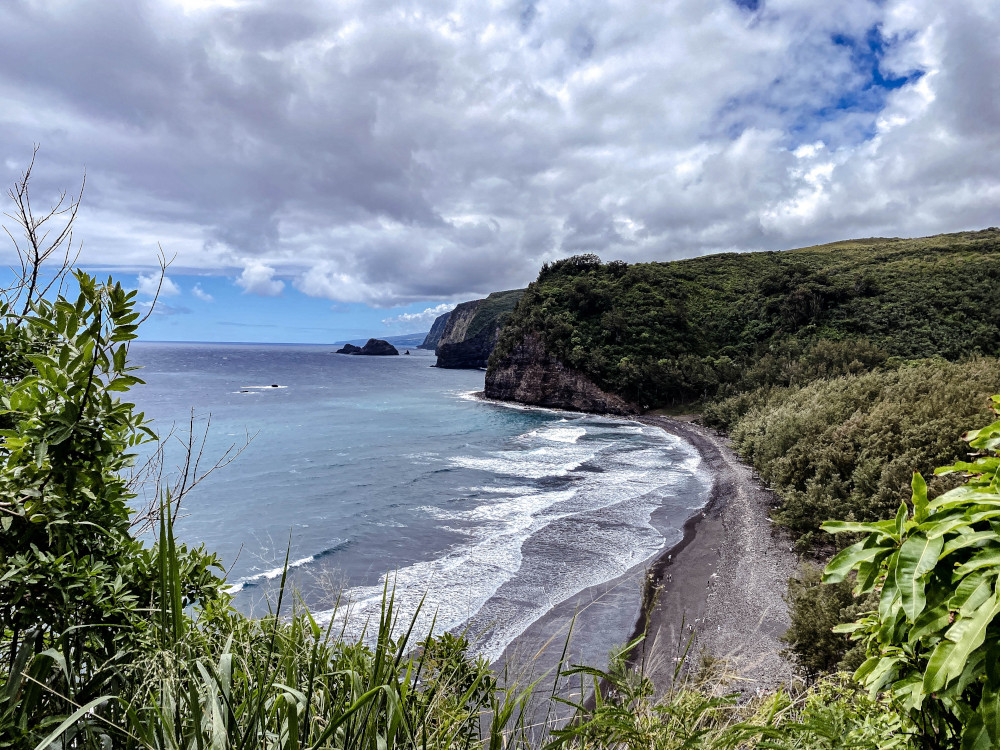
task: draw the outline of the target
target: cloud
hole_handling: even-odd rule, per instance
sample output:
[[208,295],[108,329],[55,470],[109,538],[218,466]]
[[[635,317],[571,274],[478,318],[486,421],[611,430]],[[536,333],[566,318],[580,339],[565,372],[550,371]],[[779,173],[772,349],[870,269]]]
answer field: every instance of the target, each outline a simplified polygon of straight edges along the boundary
[[404,324],[409,324],[425,326],[430,326],[436,318],[454,309],[455,304],[443,303],[431,308],[427,308],[421,312],[417,313],[405,313],[381,320],[383,324],[389,326]]
[[250,262],[243,270],[241,274],[236,280],[237,285],[243,288],[244,292],[260,296],[271,297],[280,295],[284,287],[284,282],[273,278],[276,270],[259,262]]
[[8,0],[0,5],[0,178],[12,183],[35,141],[42,144],[35,187],[38,197],[77,184],[86,164],[88,181],[77,236],[86,237],[84,263],[146,269],[154,263],[157,241],[176,257],[175,272],[243,270],[240,285],[257,293],[279,294],[285,280],[307,295],[388,307],[434,299],[462,300],[530,282],[543,262],[582,251],[625,260],[662,260],[730,249],[774,249],[857,236],[909,236],[999,224],[1000,199],[1000,6],[991,0],[947,4],[928,0],[856,0],[831,13],[821,0],[679,0],[669,3],[611,0],[416,0],[403,11],[398,3],[202,3],[184,10],[171,0]]
[[180,289],[169,277],[164,275],[161,279],[160,273],[151,273],[145,275],[139,274],[137,281],[137,288],[139,293],[148,296],[152,296],[167,297],[176,296],[182,293]]
[[154,305],[151,300],[143,301],[139,301],[136,306],[138,311],[147,314],[155,316],[167,317],[177,315],[190,314],[191,310],[185,306],[179,305],[171,305],[164,302],[160,298]]
[[191,290],[191,294],[197,299],[204,302],[213,302],[214,298],[212,295],[202,289],[200,285],[196,283]]

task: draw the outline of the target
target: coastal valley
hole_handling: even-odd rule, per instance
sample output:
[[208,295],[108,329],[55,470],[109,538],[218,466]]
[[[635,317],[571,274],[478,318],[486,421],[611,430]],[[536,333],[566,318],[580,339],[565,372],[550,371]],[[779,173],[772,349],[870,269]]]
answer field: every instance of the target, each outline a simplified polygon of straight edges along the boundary
[[[134,294],[76,272],[79,299],[44,300],[27,285],[15,290],[33,310],[28,318],[7,312],[4,333],[4,483],[3,660],[0,736],[19,747],[54,732],[75,746],[192,747],[230,726],[248,738],[270,731],[282,747],[490,746],[682,747],[832,747],[844,732],[859,746],[941,746],[989,740],[988,707],[994,678],[980,656],[999,642],[988,612],[998,597],[988,578],[1000,542],[993,525],[998,425],[988,428],[1000,389],[1000,311],[997,300],[1000,229],[913,239],[867,239],[774,253],[733,253],[665,263],[626,264],[583,254],[545,265],[527,289],[497,292],[439,317],[419,347],[435,350],[439,369],[485,369],[485,400],[639,420],[694,446],[712,483],[711,500],[685,524],[683,541],[660,552],[632,585],[642,601],[632,641],[602,665],[551,664],[552,694],[524,692],[509,658],[492,671],[463,632],[409,638],[392,614],[397,593],[386,588],[375,630],[354,643],[297,606],[284,605],[287,559],[273,615],[254,619],[236,611],[212,551],[180,544],[172,532],[179,501],[168,490],[147,517],[156,544],[140,543],[130,521],[129,449],[145,437],[143,417],[113,394],[135,386],[125,344],[135,337]],[[937,552],[910,560],[912,546],[963,497],[972,505],[938,534]],[[936,557],[951,553],[965,555],[955,570],[973,575],[956,594]],[[390,342],[371,339],[363,347],[347,344],[344,354],[399,354]],[[982,622],[977,642],[947,629],[955,622]],[[581,692],[555,688],[585,676]],[[575,428],[563,427],[558,440],[576,441]],[[930,672],[946,656],[948,673]]]

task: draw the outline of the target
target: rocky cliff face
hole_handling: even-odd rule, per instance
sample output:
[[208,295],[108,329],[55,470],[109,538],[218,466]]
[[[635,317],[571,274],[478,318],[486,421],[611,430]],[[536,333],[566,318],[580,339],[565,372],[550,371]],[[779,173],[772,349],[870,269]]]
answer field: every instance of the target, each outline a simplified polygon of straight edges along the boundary
[[443,335],[448,321],[452,313],[448,312],[436,318],[429,332],[421,344],[416,348],[431,350],[435,350]]
[[626,415],[638,413],[638,409],[618,396],[604,391],[578,370],[567,367],[546,351],[540,336],[529,332],[511,352],[487,372],[485,384],[485,397],[546,407],[588,412]]
[[493,293],[486,298],[460,304],[450,314],[436,349],[438,367],[453,369],[464,369],[484,368],[498,340],[501,327],[523,294],[523,290],[512,291]]

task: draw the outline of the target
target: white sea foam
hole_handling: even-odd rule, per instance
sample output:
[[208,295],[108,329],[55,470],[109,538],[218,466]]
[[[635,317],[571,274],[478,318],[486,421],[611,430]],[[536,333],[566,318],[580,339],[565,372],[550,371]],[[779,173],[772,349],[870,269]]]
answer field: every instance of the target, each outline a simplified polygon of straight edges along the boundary
[[[433,626],[437,632],[469,627],[477,651],[492,660],[498,657],[509,643],[547,610],[588,587],[607,582],[649,559],[668,542],[651,524],[652,513],[670,496],[672,486],[694,475],[700,461],[697,452],[680,439],[649,427],[588,416],[559,419],[519,436],[511,445],[521,448],[440,459],[452,467],[482,471],[494,475],[497,485],[474,485],[458,490],[469,495],[443,504],[414,508],[451,534],[460,534],[462,540],[437,558],[408,565],[382,577],[376,585],[354,587],[345,591],[346,608],[316,613],[321,622],[336,617],[349,637],[358,637],[379,619],[385,588],[394,589],[395,613],[405,628],[417,613],[414,638],[423,638]],[[586,470],[573,473],[573,479],[535,486],[530,481],[567,476],[587,463]],[[503,477],[518,477],[523,481],[504,487]],[[252,578],[268,577],[270,570]]]
[[525,451],[497,451],[484,456],[459,456],[452,459],[452,463],[457,466],[491,473],[531,479],[539,479],[551,476],[564,476],[596,456],[598,450],[590,446],[570,448],[566,447],[542,447]]
[[[232,594],[239,593],[246,585],[253,585],[264,580],[273,580],[279,578],[285,571],[285,566],[280,566],[275,568],[259,573],[241,578],[236,582],[227,587],[228,592]],[[288,563],[288,568],[291,569],[300,567],[314,561],[316,556],[308,556]]]
[[552,427],[535,431],[536,436],[545,440],[563,443],[576,443],[579,439],[587,434],[587,429],[580,427]]

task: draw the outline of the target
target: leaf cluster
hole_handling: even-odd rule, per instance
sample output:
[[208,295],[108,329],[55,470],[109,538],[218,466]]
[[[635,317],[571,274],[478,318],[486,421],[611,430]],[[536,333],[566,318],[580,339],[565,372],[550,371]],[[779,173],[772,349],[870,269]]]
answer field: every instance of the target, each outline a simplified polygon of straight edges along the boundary
[[[843,581],[849,572],[856,573],[856,594],[877,593],[878,609],[850,625],[839,628],[864,642],[869,657],[854,674],[874,694],[886,690],[908,715],[926,747],[990,747],[1000,744],[1000,587],[1000,425],[999,421],[965,436],[976,453],[974,461],[962,461],[937,470],[938,474],[962,473],[967,477],[965,483],[931,500],[921,474],[913,474],[911,507],[902,502],[894,519],[869,523],[829,522],[822,528],[833,533],[865,534],[863,539],[841,551],[826,567],[824,581]],[[1000,395],[992,399],[1000,415]]]

